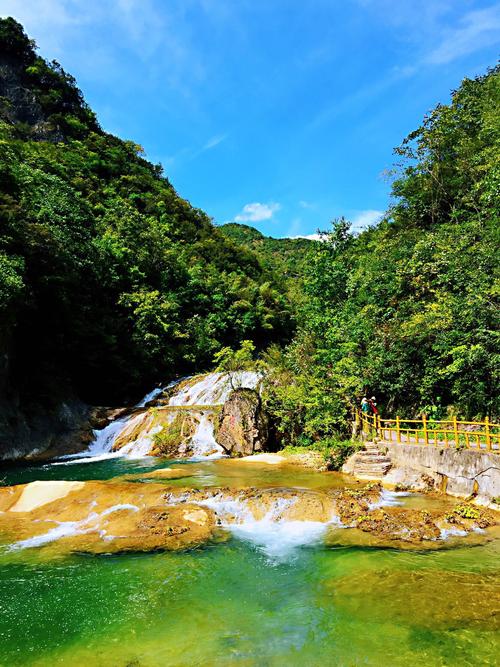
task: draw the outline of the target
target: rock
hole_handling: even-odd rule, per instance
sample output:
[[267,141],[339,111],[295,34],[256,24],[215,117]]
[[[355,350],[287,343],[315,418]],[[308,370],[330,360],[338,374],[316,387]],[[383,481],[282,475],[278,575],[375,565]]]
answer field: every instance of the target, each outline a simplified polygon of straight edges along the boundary
[[50,481],[0,488],[0,541],[7,539],[15,544],[14,548],[43,547],[62,553],[74,552],[101,553],[114,553],[128,551],[175,550],[195,547],[209,540],[215,529],[215,514],[210,508],[188,503],[169,506],[164,502],[164,487],[159,484],[142,484],[131,482],[104,482],[100,481],[78,482]]
[[12,392],[8,399],[0,394],[0,460],[14,460],[23,458],[33,460],[45,460],[64,454],[76,453],[86,449],[93,438],[91,419],[91,408],[74,397],[47,407],[37,402],[23,403],[19,397]]
[[12,512],[28,512],[41,506],[65,497],[71,492],[80,489],[84,487],[84,482],[74,481],[59,481],[47,480],[45,481],[36,481],[29,483],[24,487],[20,497],[13,506],[8,509]]
[[9,542],[11,549],[42,547],[58,554],[74,552],[99,553],[115,553],[127,551],[175,550],[197,547],[223,534],[234,525],[264,521],[279,524],[286,522],[313,522],[324,525],[332,535],[331,539],[349,544],[351,539],[364,539],[367,545],[377,542],[379,546],[410,548],[415,544],[435,548],[449,539],[463,541],[469,534],[475,539],[489,540],[489,533],[479,534],[477,529],[486,530],[498,524],[499,517],[493,511],[463,503],[436,510],[425,510],[379,505],[384,499],[379,483],[350,489],[317,489],[278,487],[216,487],[200,488],[169,486],[160,480],[147,483],[114,480],[78,482],[58,481],[36,482],[10,487],[0,487],[0,543]]
[[170,468],[161,468],[148,473],[140,473],[129,477],[143,478],[164,479],[179,479],[187,477],[191,477],[193,473],[188,466],[186,466],[182,469]]
[[233,391],[224,405],[219,420],[219,425],[216,437],[217,441],[223,448],[226,453],[236,457],[249,456],[255,453],[263,451],[266,447],[269,429],[267,416],[263,412],[259,394],[253,389],[241,388]]

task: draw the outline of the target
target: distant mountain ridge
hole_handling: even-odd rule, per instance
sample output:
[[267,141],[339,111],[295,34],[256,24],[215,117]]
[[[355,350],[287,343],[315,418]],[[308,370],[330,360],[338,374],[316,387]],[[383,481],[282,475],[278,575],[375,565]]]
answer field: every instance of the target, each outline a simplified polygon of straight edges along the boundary
[[248,225],[234,222],[230,222],[218,227],[226,237],[254,252],[259,258],[262,264],[266,269],[275,271],[277,275],[287,278],[297,278],[303,275],[307,254],[316,246],[317,241],[303,238],[277,238],[266,236],[256,229]]

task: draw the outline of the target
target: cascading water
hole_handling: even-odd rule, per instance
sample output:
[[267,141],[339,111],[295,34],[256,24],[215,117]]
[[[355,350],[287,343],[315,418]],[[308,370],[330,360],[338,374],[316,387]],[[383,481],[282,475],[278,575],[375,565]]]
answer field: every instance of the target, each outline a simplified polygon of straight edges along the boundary
[[322,520],[293,519],[293,508],[300,500],[300,493],[295,497],[277,497],[266,503],[253,498],[241,496],[227,495],[221,491],[204,499],[187,493],[181,495],[169,494],[166,498],[169,504],[192,502],[210,508],[216,515],[220,526],[231,532],[233,536],[251,544],[268,557],[270,563],[280,563],[295,557],[298,548],[313,546],[321,542],[330,527],[345,528],[337,514],[333,513]]
[[60,465],[74,463],[81,463],[94,462],[124,455],[119,452],[112,452],[113,444],[117,436],[124,427],[129,418],[123,417],[113,421],[103,428],[94,430],[94,439],[87,450],[80,453],[61,456],[59,461],[52,465]]
[[[232,373],[213,373],[203,376],[197,381],[193,378],[188,378],[181,382],[175,381],[163,388],[157,387],[146,395],[135,407],[140,408],[146,407],[151,401],[158,400],[159,405],[158,410],[162,409],[161,395],[179,383],[179,388],[168,400],[166,406],[172,410],[166,418],[166,422],[172,422],[175,416],[175,408],[182,409],[182,413],[192,415],[195,428],[188,441],[180,447],[180,452],[185,452],[188,458],[215,458],[223,456],[223,450],[215,440],[213,424],[207,411],[200,410],[200,406],[211,407],[221,405],[226,401],[232,391],[237,388],[257,388],[261,380],[261,375],[251,371],[240,371]],[[91,462],[118,457],[139,458],[147,456],[152,449],[154,437],[163,430],[164,426],[158,425],[143,429],[139,438],[133,438],[114,452],[115,441],[125,434],[134,432],[134,427],[143,420],[145,413],[139,413],[132,416],[121,417],[108,424],[105,428],[94,431],[94,439],[86,451],[62,457],[56,465]],[[188,409],[193,405],[193,411]]]
[[[10,551],[22,549],[39,547],[62,538],[87,533],[94,530],[99,520],[115,512],[124,510],[136,512],[140,509],[135,505],[128,503],[121,503],[108,508],[99,513],[91,512],[87,518],[79,521],[54,522],[58,524],[47,532],[40,535],[16,542],[9,547]],[[102,539],[110,539],[106,534],[105,528],[98,531]]]
[[232,391],[237,388],[245,388],[256,389],[261,379],[261,375],[252,371],[240,371],[232,373],[212,373],[207,375],[197,382],[193,384],[188,384],[180,389],[175,395],[171,397],[168,404],[171,406],[182,406],[195,405],[199,406],[216,405],[222,405],[227,399]]
[[190,441],[189,445],[193,453],[193,457],[198,458],[218,458],[224,454],[224,450],[216,441],[214,435],[214,427],[207,414],[202,413],[196,430]]

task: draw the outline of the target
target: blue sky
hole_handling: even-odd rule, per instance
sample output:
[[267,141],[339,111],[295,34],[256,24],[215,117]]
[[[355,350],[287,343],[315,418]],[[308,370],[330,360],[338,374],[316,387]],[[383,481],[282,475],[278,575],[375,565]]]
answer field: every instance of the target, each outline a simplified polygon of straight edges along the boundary
[[141,144],[152,162],[160,162],[179,193],[219,222],[234,220],[245,221],[272,236],[307,235],[326,228],[333,217],[346,215],[358,229],[376,220],[389,204],[390,183],[383,173],[393,165],[392,150],[437,102],[446,102],[463,77],[477,75],[496,62],[500,44],[500,2],[476,0],[181,0],[0,0],[0,14],[17,17],[37,42],[44,57],[57,59],[74,76],[105,130]]

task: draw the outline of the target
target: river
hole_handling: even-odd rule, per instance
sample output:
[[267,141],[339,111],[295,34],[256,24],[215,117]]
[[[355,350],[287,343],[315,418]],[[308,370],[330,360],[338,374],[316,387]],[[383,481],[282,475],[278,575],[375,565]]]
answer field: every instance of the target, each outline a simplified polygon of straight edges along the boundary
[[[225,537],[186,551],[99,556],[58,551],[56,542],[36,548],[11,549],[5,538],[0,549],[0,665],[158,667],[168,665],[260,665],[265,666],[368,665],[380,666],[495,665],[498,658],[499,543],[493,533],[483,540],[441,543],[434,548],[380,548],[353,541],[348,530],[333,526],[329,532],[305,522],[271,520],[266,522],[243,521],[230,527]],[[110,456],[88,461],[89,456],[43,464],[10,466],[2,475],[8,485],[36,480],[111,480],[133,474],[137,484],[168,484],[168,488],[201,488],[324,489],[347,484],[341,475],[284,466],[238,464],[224,459],[168,461],[150,457]],[[387,494],[386,501],[425,509],[439,503],[451,503],[414,494],[397,496]],[[166,466],[184,467],[189,476],[163,482],[139,476]]]

